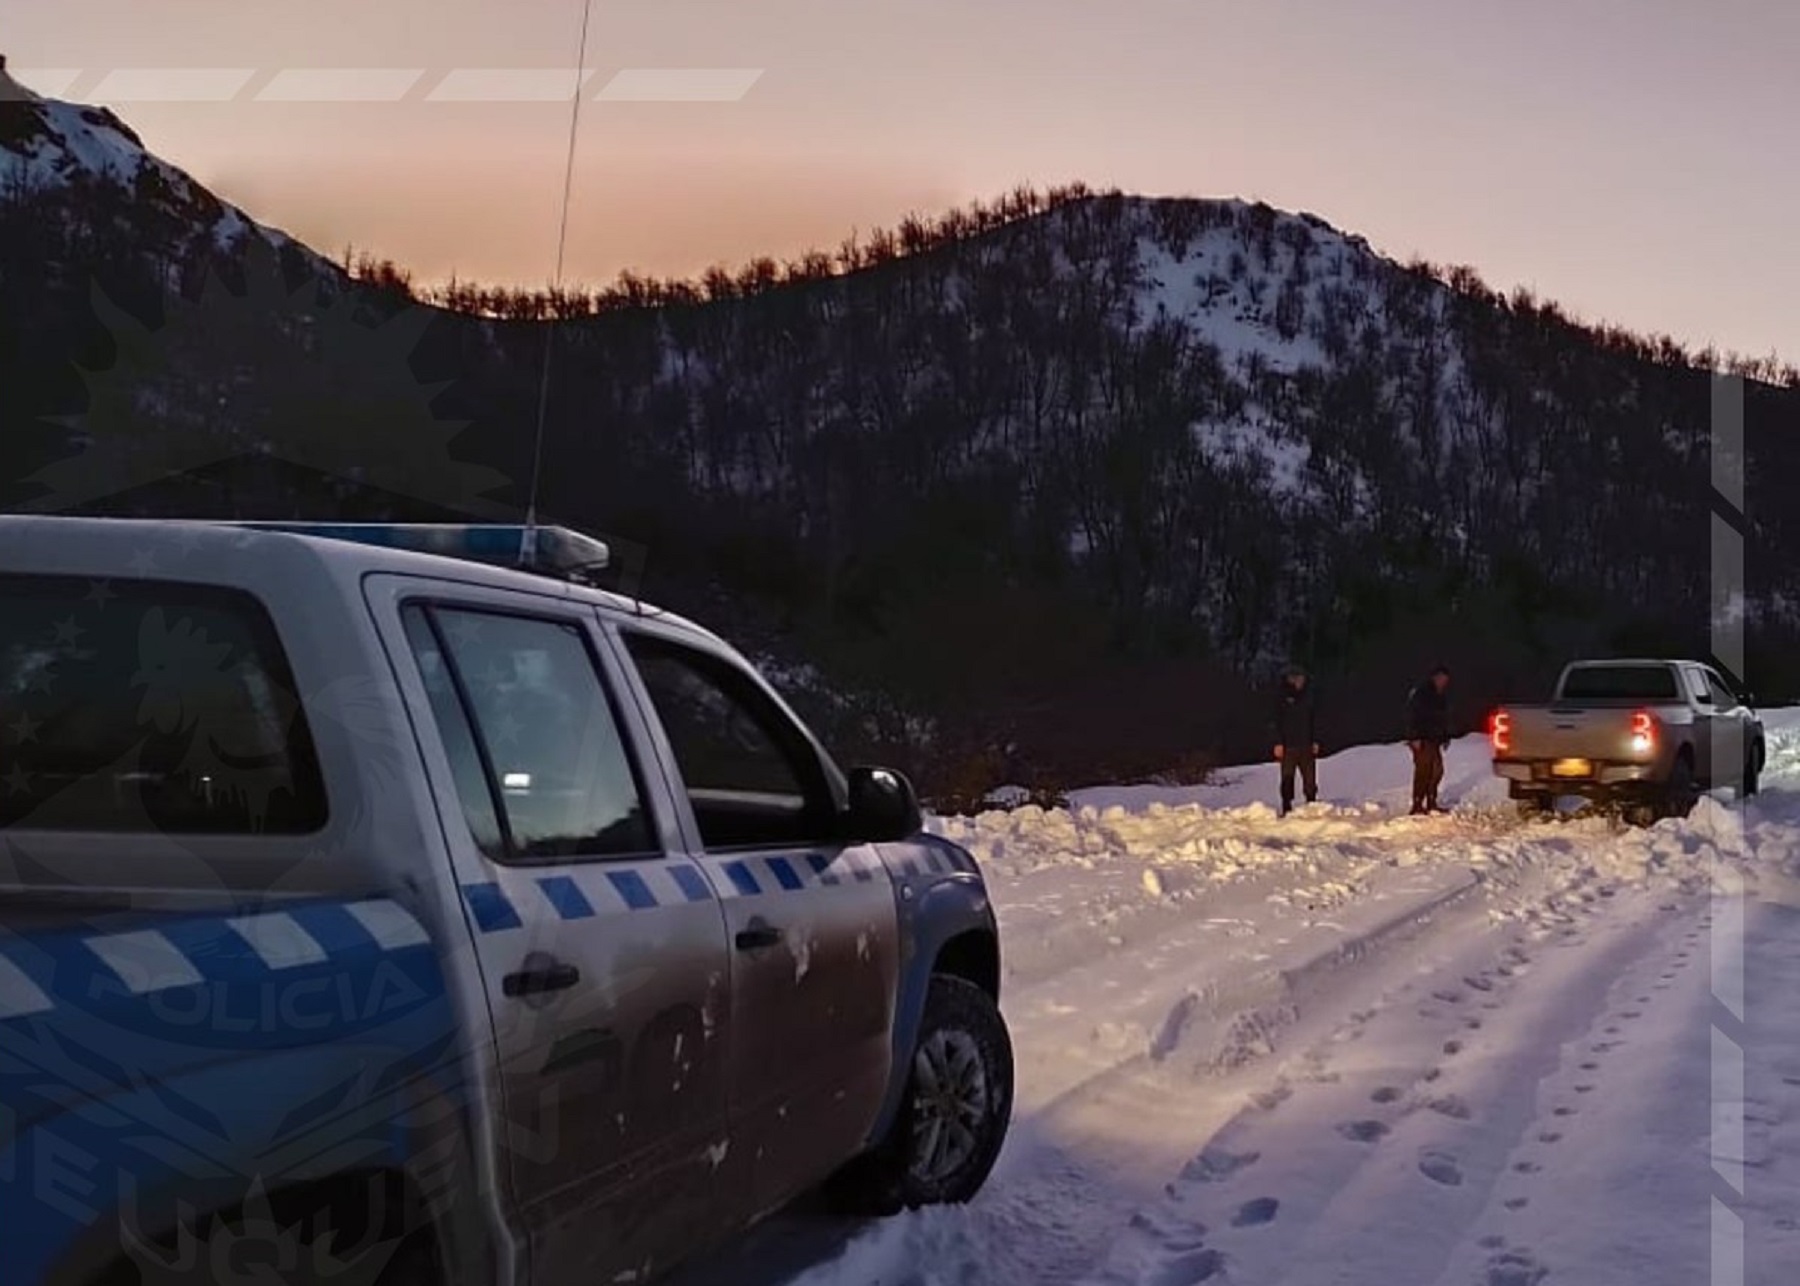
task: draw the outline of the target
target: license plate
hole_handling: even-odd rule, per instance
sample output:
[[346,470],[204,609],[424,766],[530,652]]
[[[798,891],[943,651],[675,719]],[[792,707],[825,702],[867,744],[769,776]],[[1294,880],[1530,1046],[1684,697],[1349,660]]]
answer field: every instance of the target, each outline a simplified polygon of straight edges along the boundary
[[1552,774],[1557,777],[1571,778],[1592,776],[1593,769],[1591,761],[1584,759],[1562,759],[1554,762],[1552,766]]

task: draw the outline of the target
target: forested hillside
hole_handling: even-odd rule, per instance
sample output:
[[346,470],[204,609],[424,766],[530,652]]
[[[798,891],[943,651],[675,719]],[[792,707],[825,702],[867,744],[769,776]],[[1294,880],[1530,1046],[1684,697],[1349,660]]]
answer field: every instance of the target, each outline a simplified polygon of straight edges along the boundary
[[545,515],[619,538],[646,595],[694,611],[795,672],[801,702],[828,709],[845,753],[901,760],[941,791],[994,778],[1134,776],[1261,753],[1262,688],[1275,665],[1295,657],[1319,672],[1334,739],[1393,736],[1406,684],[1431,661],[1452,663],[1466,721],[1499,696],[1530,694],[1573,649],[1707,649],[1713,608],[1710,428],[1714,369],[1748,375],[1749,582],[1753,686],[1800,692],[1800,529],[1787,498],[1800,471],[1797,374],[1575,322],[1552,303],[1490,291],[1472,271],[1399,264],[1319,220],[1243,203],[1024,192],[785,264],[554,296],[460,284],[417,292],[394,265],[338,266],[253,225],[175,172],[119,145],[98,165],[91,139],[124,127],[65,105],[0,102],[0,506],[247,516],[518,513],[530,478],[546,339],[554,331],[540,503]]

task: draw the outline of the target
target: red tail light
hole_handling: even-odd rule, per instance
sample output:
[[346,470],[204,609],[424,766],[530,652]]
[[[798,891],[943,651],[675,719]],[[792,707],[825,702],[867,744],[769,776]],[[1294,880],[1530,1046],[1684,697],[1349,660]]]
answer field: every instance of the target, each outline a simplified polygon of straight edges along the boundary
[[1506,710],[1497,710],[1490,715],[1489,728],[1489,738],[1493,751],[1497,754],[1507,753],[1511,746],[1511,716]]
[[1634,714],[1632,722],[1632,748],[1639,753],[1648,753],[1656,747],[1656,723],[1653,715],[1647,711],[1639,711]]

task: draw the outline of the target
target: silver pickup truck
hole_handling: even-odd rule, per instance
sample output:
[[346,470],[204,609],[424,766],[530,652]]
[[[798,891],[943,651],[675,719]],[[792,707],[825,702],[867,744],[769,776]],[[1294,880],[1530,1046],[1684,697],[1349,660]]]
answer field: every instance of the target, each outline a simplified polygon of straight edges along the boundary
[[1685,816],[1702,791],[1733,785],[1741,797],[1755,793],[1766,752],[1763,726],[1746,695],[1734,692],[1712,667],[1690,660],[1580,660],[1564,668],[1551,703],[1504,705],[1490,716],[1489,730],[1495,773],[1509,782],[1509,794],[1529,813],[1550,811],[1559,797],[1576,796],[1623,808],[1630,820],[1644,825],[1666,816]]

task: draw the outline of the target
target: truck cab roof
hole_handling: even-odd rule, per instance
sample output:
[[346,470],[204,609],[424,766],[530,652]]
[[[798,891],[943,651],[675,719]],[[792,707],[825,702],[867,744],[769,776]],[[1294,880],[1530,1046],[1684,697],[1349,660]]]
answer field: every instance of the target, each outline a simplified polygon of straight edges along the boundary
[[[351,580],[375,573],[402,574],[587,602],[610,613],[654,620],[721,648],[727,646],[717,634],[682,616],[618,593],[557,578],[523,568],[515,569],[440,553],[389,547],[282,528],[245,525],[226,520],[0,515],[0,548],[6,549],[8,568],[107,577],[124,567],[147,579],[202,582],[217,575],[269,569],[291,559],[304,559]],[[180,553],[179,559],[158,561],[161,550]]]

